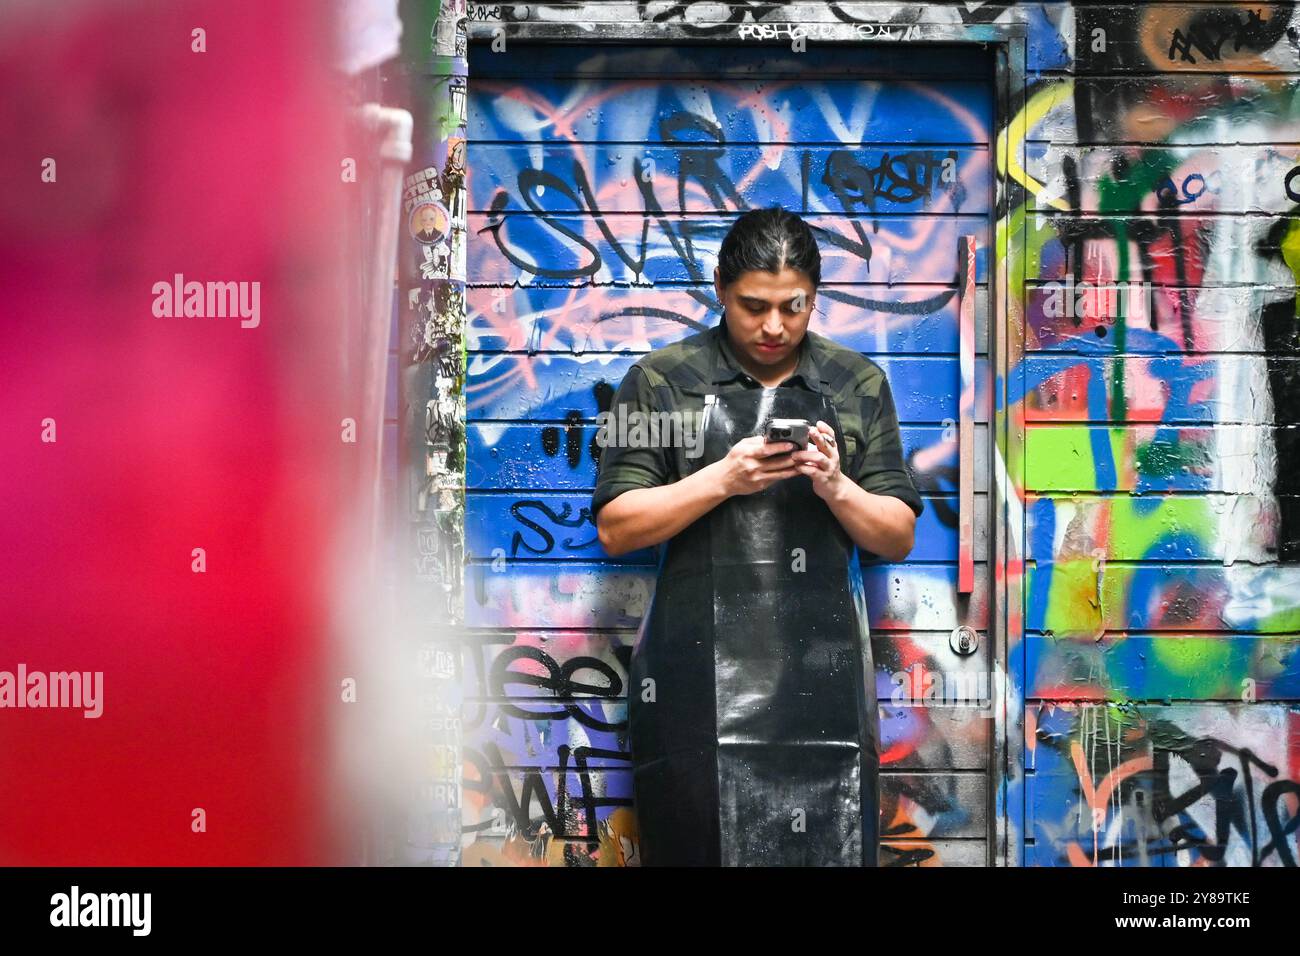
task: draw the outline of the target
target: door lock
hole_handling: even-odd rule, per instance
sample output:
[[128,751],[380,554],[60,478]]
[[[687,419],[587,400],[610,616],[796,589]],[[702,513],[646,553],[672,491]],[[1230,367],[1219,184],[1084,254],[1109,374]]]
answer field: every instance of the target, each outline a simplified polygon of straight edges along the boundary
[[974,653],[978,646],[978,633],[968,625],[962,625],[953,629],[950,635],[950,647],[955,653],[964,656]]

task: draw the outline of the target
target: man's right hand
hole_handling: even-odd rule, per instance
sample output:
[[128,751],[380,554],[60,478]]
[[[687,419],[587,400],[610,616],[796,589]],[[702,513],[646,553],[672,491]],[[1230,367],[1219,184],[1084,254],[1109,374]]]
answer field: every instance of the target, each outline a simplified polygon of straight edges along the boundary
[[726,469],[724,483],[728,495],[740,494],[745,495],[764,490],[775,482],[802,473],[790,455],[796,449],[794,443],[789,441],[767,442],[763,436],[750,436],[737,442],[722,461]]

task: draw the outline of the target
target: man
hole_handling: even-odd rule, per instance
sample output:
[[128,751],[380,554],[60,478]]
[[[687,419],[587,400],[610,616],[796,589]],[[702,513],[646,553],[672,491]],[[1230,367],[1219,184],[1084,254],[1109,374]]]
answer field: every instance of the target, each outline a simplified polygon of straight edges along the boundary
[[[740,216],[722,243],[714,285],[725,314],[718,326],[654,351],[632,366],[614,398],[615,412],[677,413],[700,428],[693,442],[604,444],[592,506],[600,541],[611,556],[666,542],[655,595],[632,652],[629,731],[644,864],[834,864],[875,866],[878,847],[878,715],[861,580],[850,558],[853,546],[891,561],[903,560],[913,547],[915,522],[924,507],[904,464],[896,414],[887,381],[876,363],[807,329],[820,276],[820,254],[809,227],[796,216],[776,207]],[[764,440],[764,428],[774,418],[804,419],[813,424],[806,447]]]

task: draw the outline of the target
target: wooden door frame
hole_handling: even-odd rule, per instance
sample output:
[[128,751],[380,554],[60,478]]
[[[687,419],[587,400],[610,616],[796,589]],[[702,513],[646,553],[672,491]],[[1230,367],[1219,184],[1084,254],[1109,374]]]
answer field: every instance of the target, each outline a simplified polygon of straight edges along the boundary
[[[989,524],[993,547],[986,567],[991,671],[1007,679],[990,681],[994,725],[989,744],[986,865],[1023,866],[1026,837],[1024,707],[1025,653],[1024,632],[1025,511],[1005,462],[1023,462],[1024,420],[1012,422],[1010,396],[1024,393],[1009,388],[1009,363],[1013,343],[1019,343],[1016,354],[1023,354],[1025,305],[1023,293],[1014,314],[1009,306],[1011,262],[1026,263],[1028,218],[1014,234],[1010,198],[1015,181],[1010,172],[1025,170],[1025,136],[1012,143],[1013,121],[1025,114],[1029,31],[1022,19],[1004,23],[960,23],[933,21],[934,8],[927,4],[881,4],[891,20],[877,24],[845,22],[828,4],[799,3],[755,23],[747,16],[750,8],[737,6],[728,23],[562,20],[530,19],[538,15],[537,5],[502,5],[502,9],[523,10],[525,19],[467,21],[467,39],[474,44],[544,43],[585,47],[630,44],[789,46],[793,31],[802,28],[809,44],[829,43],[879,48],[978,45],[989,49],[994,59],[994,112],[992,130],[993,248],[987,251],[989,288],[988,349],[993,372],[988,457],[990,471]],[[1019,666],[1008,667],[1011,621],[1020,629],[1013,642]],[[769,27],[786,34],[772,40],[753,35]],[[1011,806],[1010,794],[1018,794],[1017,806]],[[780,19],[798,12],[798,19]]]

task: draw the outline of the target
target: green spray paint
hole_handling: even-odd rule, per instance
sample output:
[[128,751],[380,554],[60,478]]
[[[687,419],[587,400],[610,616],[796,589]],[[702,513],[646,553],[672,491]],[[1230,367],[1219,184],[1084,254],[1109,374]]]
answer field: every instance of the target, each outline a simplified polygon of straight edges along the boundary
[[[1153,190],[1157,184],[1168,178],[1177,165],[1177,160],[1168,152],[1161,150],[1148,153],[1138,162],[1125,168],[1118,177],[1102,177],[1098,183],[1098,209],[1101,214],[1122,215],[1141,207],[1142,199]],[[1114,227],[1118,258],[1118,282],[1131,282],[1127,220],[1118,218]],[[1114,421],[1126,420],[1126,403],[1124,385],[1124,366],[1122,361],[1115,363],[1111,387],[1111,414]],[[1124,296],[1117,296],[1117,309],[1113,331],[1116,354],[1123,354],[1126,346],[1126,322]]]
[[1290,269],[1296,282],[1296,293],[1295,316],[1300,319],[1300,219],[1292,222],[1281,242],[1281,250],[1284,261]]

